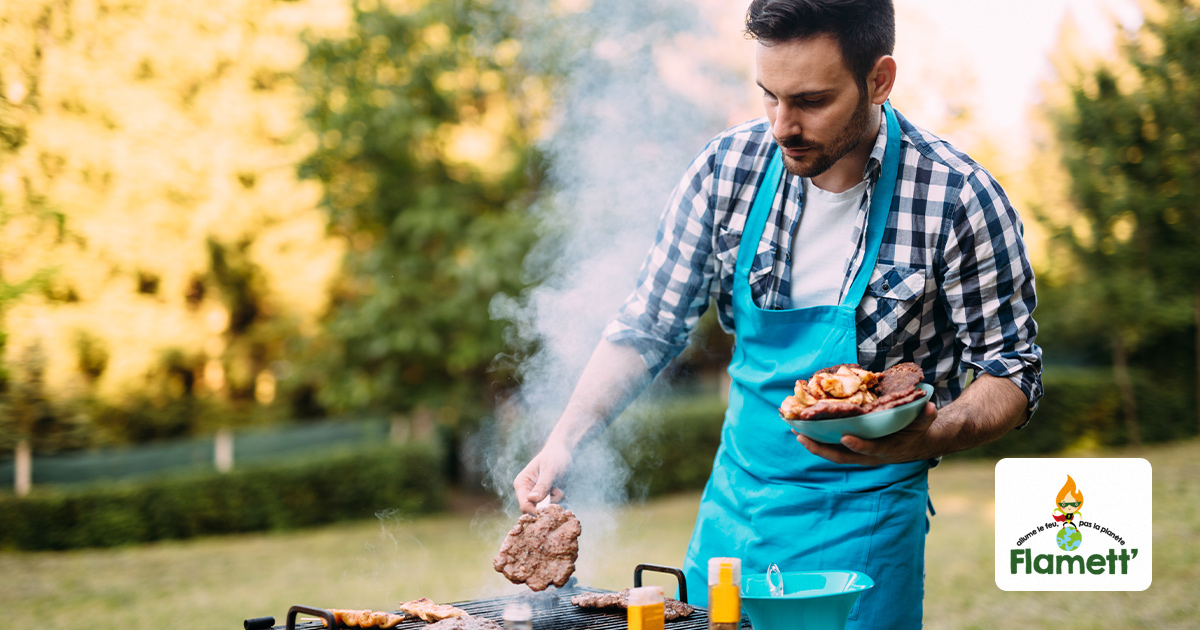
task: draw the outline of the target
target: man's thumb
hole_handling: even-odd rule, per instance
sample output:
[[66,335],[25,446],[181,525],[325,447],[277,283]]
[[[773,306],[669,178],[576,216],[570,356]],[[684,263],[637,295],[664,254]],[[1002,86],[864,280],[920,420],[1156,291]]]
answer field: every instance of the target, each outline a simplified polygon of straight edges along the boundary
[[529,501],[536,503],[548,496],[552,485],[549,478],[543,477],[534,485],[528,496]]

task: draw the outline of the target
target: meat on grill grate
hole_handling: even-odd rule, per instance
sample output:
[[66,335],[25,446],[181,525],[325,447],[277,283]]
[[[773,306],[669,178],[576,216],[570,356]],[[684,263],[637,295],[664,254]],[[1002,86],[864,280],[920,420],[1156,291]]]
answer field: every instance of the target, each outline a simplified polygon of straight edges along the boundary
[[[611,593],[583,593],[571,597],[571,603],[582,608],[614,608],[627,609],[630,589],[627,588],[619,592]],[[690,605],[668,597],[664,601],[664,620],[669,621],[689,616],[695,608]]]
[[[587,587],[569,587],[560,592],[563,597],[556,602],[544,601],[534,604],[534,623],[536,630],[627,630],[627,615],[619,609],[585,609],[569,604],[566,596],[583,593],[602,593],[606,591]],[[506,596],[457,602],[453,604],[468,613],[471,617],[489,619],[497,622],[502,619],[504,608],[510,603],[522,601],[530,602],[529,594],[518,596]],[[674,620],[668,630],[708,630],[708,616],[704,609],[696,609],[690,616]],[[431,624],[414,618],[406,618],[396,630],[428,630]],[[323,624],[319,619],[296,623],[295,630],[322,630]],[[744,620],[740,630],[751,630],[749,623]],[[278,625],[272,630],[288,630],[285,625]]]
[[330,609],[329,612],[333,614],[335,622],[341,626],[352,628],[378,628],[387,629],[394,628],[405,620],[406,616],[384,612],[368,610],[340,609]]
[[425,630],[502,630],[502,626],[494,621],[480,617],[470,616],[464,616],[462,617],[451,617],[426,626]]
[[424,597],[401,604],[400,608],[405,614],[420,618],[427,622],[437,622],[448,618],[465,617],[468,613],[456,607],[446,604],[437,604],[427,598]]

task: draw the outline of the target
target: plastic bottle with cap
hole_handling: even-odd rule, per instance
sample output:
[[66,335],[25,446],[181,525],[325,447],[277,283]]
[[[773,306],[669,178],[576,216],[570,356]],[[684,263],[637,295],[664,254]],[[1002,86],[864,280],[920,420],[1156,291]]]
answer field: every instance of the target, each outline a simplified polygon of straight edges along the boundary
[[738,630],[741,618],[740,601],[741,562],[739,558],[714,557],[709,559],[708,572],[709,596],[709,630]]
[[664,630],[665,599],[662,588],[658,586],[647,586],[630,589],[627,612],[628,630]]

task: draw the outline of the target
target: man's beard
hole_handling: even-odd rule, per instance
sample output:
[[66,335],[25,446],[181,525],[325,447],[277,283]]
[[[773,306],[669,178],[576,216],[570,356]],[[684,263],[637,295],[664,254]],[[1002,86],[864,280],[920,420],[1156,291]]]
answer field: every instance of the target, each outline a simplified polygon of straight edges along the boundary
[[870,118],[870,102],[863,90],[851,120],[838,134],[831,143],[825,144],[807,141],[801,136],[794,136],[784,139],[775,139],[782,148],[805,148],[813,156],[811,163],[805,164],[789,157],[785,152],[782,156],[784,165],[791,174],[810,178],[820,176],[863,141]]

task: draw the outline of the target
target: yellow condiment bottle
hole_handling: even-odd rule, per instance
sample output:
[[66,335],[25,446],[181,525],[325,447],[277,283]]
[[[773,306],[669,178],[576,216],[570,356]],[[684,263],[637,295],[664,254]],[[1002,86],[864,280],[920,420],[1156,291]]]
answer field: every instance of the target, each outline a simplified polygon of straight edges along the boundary
[[665,608],[662,588],[657,586],[645,586],[631,589],[629,594],[627,616],[629,630],[664,630],[664,614]]
[[740,607],[740,578],[741,564],[739,558],[714,557],[709,560],[709,630],[735,630],[739,628],[741,616]]

